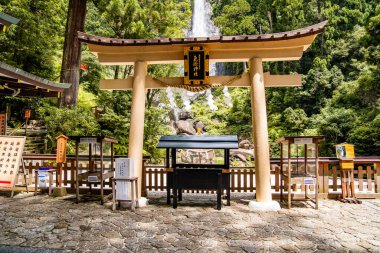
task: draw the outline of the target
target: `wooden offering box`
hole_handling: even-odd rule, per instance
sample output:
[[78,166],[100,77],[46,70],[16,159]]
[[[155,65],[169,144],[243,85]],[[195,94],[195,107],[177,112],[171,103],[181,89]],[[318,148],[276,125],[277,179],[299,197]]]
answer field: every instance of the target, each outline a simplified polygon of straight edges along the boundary
[[[227,205],[230,205],[230,167],[229,163],[230,157],[230,149],[238,149],[238,140],[237,136],[207,136],[175,136],[162,136],[157,147],[158,148],[166,148],[167,188],[167,203],[170,204],[171,190],[173,194],[173,208],[177,208],[177,200],[182,201],[182,190],[217,190],[217,209],[221,210],[221,199],[222,191],[226,190],[227,198]],[[224,153],[224,164],[189,164],[177,163],[177,154],[179,149],[222,149]]]

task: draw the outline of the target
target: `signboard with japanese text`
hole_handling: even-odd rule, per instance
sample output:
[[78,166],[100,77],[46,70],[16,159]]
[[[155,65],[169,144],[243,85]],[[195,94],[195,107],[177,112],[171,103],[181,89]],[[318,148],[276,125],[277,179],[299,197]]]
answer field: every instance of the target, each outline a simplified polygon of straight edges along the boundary
[[65,135],[61,135],[56,138],[57,142],[57,147],[56,162],[59,163],[65,163],[66,161],[66,153],[68,137],[64,136]]
[[14,137],[0,136],[0,190],[12,190],[15,183],[16,177],[18,173],[19,169],[20,162],[22,155],[26,137]]
[[186,47],[184,53],[184,64],[185,68],[184,73],[184,85],[201,85],[209,83],[209,54],[208,50],[204,47],[200,46],[196,46],[192,47]]
[[119,200],[130,200],[131,198],[131,182],[122,180],[118,180],[118,178],[130,178],[134,176],[135,175],[134,166],[134,162],[132,158],[116,158],[115,161],[116,166],[115,167],[115,178],[117,183],[116,184],[116,199]]

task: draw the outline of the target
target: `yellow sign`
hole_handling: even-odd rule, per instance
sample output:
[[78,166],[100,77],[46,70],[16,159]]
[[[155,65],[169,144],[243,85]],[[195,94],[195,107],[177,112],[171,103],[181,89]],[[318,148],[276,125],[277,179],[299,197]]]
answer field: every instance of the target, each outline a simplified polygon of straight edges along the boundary
[[204,47],[200,46],[195,46],[191,47],[185,47],[184,56],[184,85],[200,85],[209,84],[209,54],[208,50]]
[[340,168],[344,170],[347,169],[345,170],[350,169],[354,169],[354,164],[353,160],[345,160],[341,159],[339,162]]
[[336,145],[336,154],[337,158],[341,159],[342,158],[346,158],[351,159],[355,158],[354,147],[354,145],[353,144],[341,143],[343,144]]

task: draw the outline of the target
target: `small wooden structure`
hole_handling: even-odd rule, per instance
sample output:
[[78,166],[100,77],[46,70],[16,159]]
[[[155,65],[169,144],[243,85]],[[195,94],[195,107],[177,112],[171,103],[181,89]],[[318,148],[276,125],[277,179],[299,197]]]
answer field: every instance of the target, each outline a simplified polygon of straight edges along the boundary
[[[281,146],[281,162],[280,160],[281,175],[280,185],[281,193],[280,191],[281,201],[284,201],[283,188],[287,188],[287,200],[288,208],[291,208],[292,196],[292,185],[300,184],[304,190],[304,199],[300,200],[310,200],[315,203],[315,208],[318,209],[318,172],[319,168],[318,157],[318,144],[326,138],[323,136],[284,136],[277,140]],[[310,186],[314,187],[314,199],[308,193],[308,187]],[[296,159],[291,159],[294,157],[294,153],[292,153],[292,148],[295,148]],[[299,147],[302,151],[300,158]]]
[[340,174],[341,180],[342,195],[338,195],[338,200],[344,203],[349,203],[362,204],[361,200],[357,199],[355,194],[354,175],[354,162],[355,156],[354,149],[354,145],[346,143],[336,145],[336,154],[339,161],[339,165],[341,170]]
[[[196,190],[200,189],[205,190],[217,190],[217,209],[221,210],[221,199],[222,191],[226,189],[227,197],[227,205],[230,205],[230,166],[229,161],[230,157],[229,150],[238,148],[238,137],[230,135],[232,136],[162,136],[157,147],[158,148],[166,148],[167,192],[167,203],[170,204],[170,194],[172,188],[173,194],[173,208],[177,208],[177,200],[182,201],[182,190],[185,189]],[[177,149],[224,149],[224,164],[177,164]]]
[[[119,142],[111,137],[103,136],[69,136],[69,140],[75,141],[75,151],[76,183],[76,202],[79,203],[79,180],[87,181],[90,187],[91,192],[91,185],[100,183],[101,200],[101,204],[105,203],[104,202],[104,191],[103,191],[105,180],[108,179],[112,180],[114,173],[114,144]],[[89,152],[89,171],[79,174],[79,144],[88,144]],[[111,171],[104,173],[103,146],[105,143],[109,143],[111,146]],[[95,158],[93,154],[93,144],[99,144],[100,153],[99,157],[100,161],[100,171],[96,169]]]

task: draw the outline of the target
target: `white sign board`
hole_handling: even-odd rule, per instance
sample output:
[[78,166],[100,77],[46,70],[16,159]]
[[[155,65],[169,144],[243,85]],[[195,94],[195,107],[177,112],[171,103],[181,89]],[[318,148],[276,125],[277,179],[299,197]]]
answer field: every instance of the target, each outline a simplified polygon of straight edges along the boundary
[[0,136],[0,189],[5,190],[12,190],[15,183],[16,177],[19,171],[20,161],[22,156],[25,140],[26,137],[16,137]]
[[89,138],[85,137],[87,138],[80,138],[80,143],[97,143],[97,138]]
[[311,138],[294,138],[294,144],[311,144],[313,143],[313,139]]
[[133,159],[129,158],[116,158],[115,161],[116,166],[115,167],[116,190],[116,199],[119,200],[131,200],[131,182],[123,180],[118,180],[118,178],[130,178],[135,176],[134,164]]
[[314,178],[304,178],[304,185],[313,185],[314,183]]

